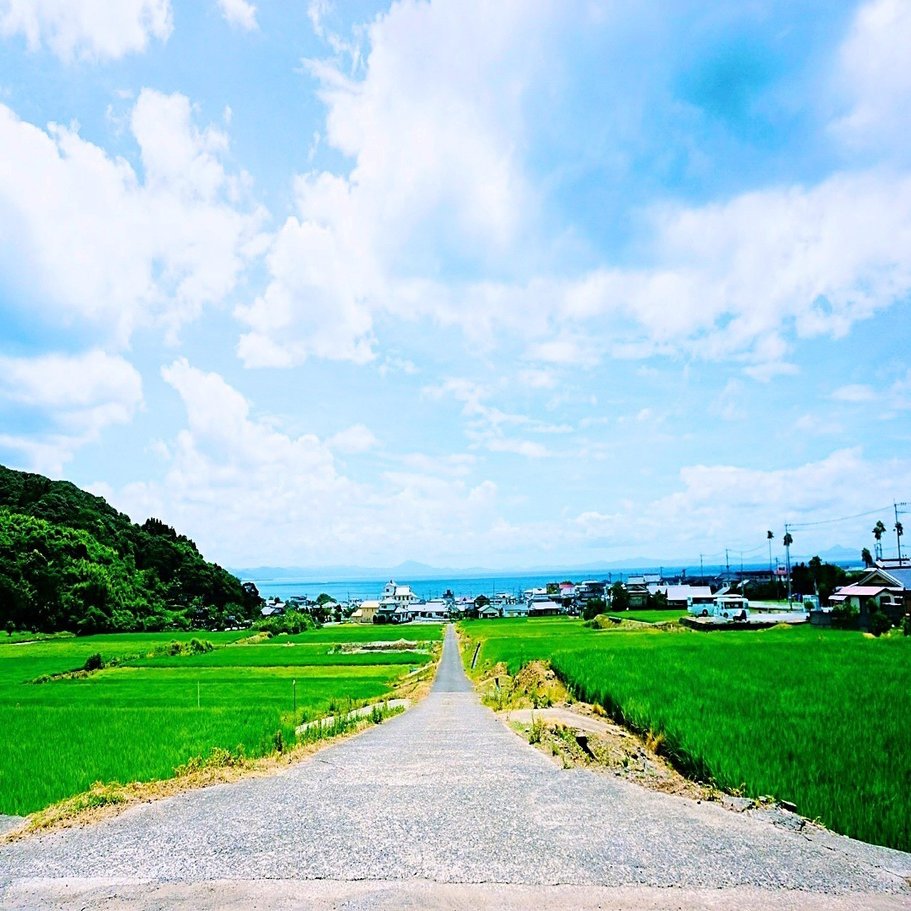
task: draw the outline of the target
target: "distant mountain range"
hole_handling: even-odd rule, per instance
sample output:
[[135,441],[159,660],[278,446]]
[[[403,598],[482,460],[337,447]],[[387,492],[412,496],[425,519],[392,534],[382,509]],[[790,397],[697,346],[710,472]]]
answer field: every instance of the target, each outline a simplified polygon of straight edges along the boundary
[[[230,570],[241,579],[280,581],[284,580],[324,582],[339,580],[370,581],[389,579],[423,579],[510,576],[562,575],[569,576],[607,571],[655,569],[661,568],[673,572],[685,567],[689,569],[699,566],[699,559],[658,559],[646,557],[632,557],[624,560],[593,562],[568,566],[534,566],[501,568],[495,569],[480,566],[463,568],[439,567],[411,560],[387,567],[367,567],[359,565],[334,565],[311,567],[292,566],[288,567],[265,566],[234,568]],[[817,553],[800,554],[792,549],[792,563],[805,562],[817,554],[824,562],[860,564],[860,551],[838,545]],[[766,566],[766,560],[754,559],[743,566],[751,568]],[[706,569],[718,567],[718,562],[705,562]],[[733,551],[731,567],[735,569]],[[736,568],[741,567],[738,556]]]

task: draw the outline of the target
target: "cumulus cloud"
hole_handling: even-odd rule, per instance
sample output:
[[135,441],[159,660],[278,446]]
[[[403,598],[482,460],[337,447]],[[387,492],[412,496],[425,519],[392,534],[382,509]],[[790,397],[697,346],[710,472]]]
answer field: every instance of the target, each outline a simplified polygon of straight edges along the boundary
[[[363,76],[351,76],[337,62],[309,61],[327,108],[325,140],[353,162],[348,175],[319,172],[298,178],[296,212],[277,234],[268,258],[269,282],[263,294],[236,312],[247,328],[237,349],[247,366],[292,365],[313,356],[365,363],[375,357],[377,316],[428,320],[462,329],[472,347],[492,349],[506,335],[524,344],[529,359],[544,364],[591,367],[607,357],[637,359],[659,355],[733,361],[760,382],[798,370],[790,358],[795,337],[844,336],[854,324],[903,299],[911,289],[911,180],[903,173],[877,169],[835,173],[814,183],[767,186],[699,206],[666,204],[637,214],[644,227],[637,264],[616,266],[608,258],[588,270],[555,269],[529,252],[555,246],[561,227],[540,217],[543,207],[524,151],[542,129],[523,105],[543,70],[529,49],[552,27],[557,8],[550,4],[489,4],[441,2],[396,5],[367,29]],[[882,44],[885,63],[869,63],[874,72],[857,80],[855,121],[901,123],[906,63],[898,58],[908,14],[896,0],[878,0],[862,10],[841,53],[845,69],[882,59],[871,51]],[[329,6],[317,1],[309,9],[318,35]],[[885,106],[866,114],[865,98]]]
[[287,435],[270,420],[258,417],[247,398],[218,374],[199,370],[183,358],[162,368],[162,377],[178,393],[186,412],[186,426],[158,450],[167,463],[162,480],[136,483],[118,489],[104,488],[105,495],[132,516],[158,515],[191,534],[209,556],[234,565],[283,562],[292,565],[375,560],[380,565],[401,559],[400,554],[419,545],[423,555],[439,557],[445,552],[466,552],[496,519],[497,486],[486,480],[470,484],[461,468],[473,463],[410,455],[399,470],[386,471],[373,483],[355,482],[342,472],[332,450],[365,452],[375,444],[368,428],[359,425],[324,440],[313,434]]
[[[430,4],[399,3],[368,27],[369,52],[363,78],[351,78],[333,61],[307,61],[328,110],[324,141],[353,161],[347,177],[320,171],[297,180],[297,210],[276,237],[268,259],[270,281],[263,294],[237,314],[249,328],[240,341],[239,354],[249,366],[298,363],[312,356],[365,362],[373,357],[375,316],[381,311],[412,318],[419,313],[437,313],[437,300],[414,301],[398,284],[412,277],[441,271],[449,259],[491,265],[516,248],[534,212],[534,194],[524,174],[516,147],[522,135],[521,104],[543,25],[555,10],[548,4],[457,2],[447,0]],[[311,19],[320,35],[326,4],[310,4]]]
[[839,174],[813,187],[787,187],[746,193],[727,202],[697,208],[660,210],[654,214],[653,267],[648,269],[599,269],[567,287],[561,308],[564,318],[579,320],[608,316],[625,320],[613,330],[623,340],[643,343],[642,353],[680,350],[709,359],[744,358],[755,366],[781,370],[788,351],[787,337],[844,336],[853,324],[902,299],[911,288],[911,177],[884,173]]
[[911,55],[907,52],[911,44],[911,6],[904,0],[874,0],[859,7],[851,28],[840,50],[838,79],[843,97],[847,99],[849,110],[832,125],[836,135],[848,144],[882,151],[884,143],[892,147],[893,151],[905,151],[907,147],[907,112],[911,103]]
[[257,11],[256,6],[246,0],[218,0],[219,7],[225,20],[232,26],[248,31],[252,31],[257,29],[256,15]]
[[20,119],[7,107],[0,104],[0,247],[0,273],[18,290],[15,296],[32,315],[74,326],[89,326],[115,344],[126,344],[136,324],[158,323],[172,330],[198,315],[204,305],[221,300],[233,289],[253,247],[261,216],[236,202],[243,191],[243,178],[227,173],[221,161],[228,140],[219,130],[196,128],[189,99],[179,94],[167,95],[144,89],[131,112],[131,129],[141,151],[144,179],[123,159],[109,157],[101,148],[82,139],[74,129],[52,124],[45,131]]
[[51,354],[34,357],[0,357],[0,409],[15,413],[27,409],[32,426],[38,420],[42,429],[30,434],[0,433],[0,446],[22,453],[29,468],[57,474],[80,447],[99,438],[105,427],[130,422],[143,400],[141,377],[134,367],[122,358],[94,350],[77,355]]
[[374,448],[378,442],[374,434],[364,424],[356,424],[331,436],[327,441],[329,448],[337,452],[348,454],[358,454],[367,452]]
[[118,59],[129,53],[145,50],[150,39],[167,40],[173,28],[170,0],[117,0],[111,3],[104,0],[0,0],[0,36],[23,35],[31,51],[46,46],[66,63],[75,59],[94,60]]
[[648,502],[618,502],[615,510],[601,512],[592,509],[578,515],[567,533],[610,547],[652,547],[660,538],[664,553],[692,559],[701,552],[718,551],[729,545],[758,553],[764,560],[766,528],[776,530],[775,552],[780,552],[784,522],[793,522],[796,554],[810,554],[837,541],[855,541],[868,539],[870,520],[865,516],[813,527],[812,523],[838,520],[889,504],[899,491],[911,487],[911,461],[903,458],[870,460],[859,447],[837,449],[826,457],[800,465],[769,469],[720,464],[691,465],[681,468],[676,491]]

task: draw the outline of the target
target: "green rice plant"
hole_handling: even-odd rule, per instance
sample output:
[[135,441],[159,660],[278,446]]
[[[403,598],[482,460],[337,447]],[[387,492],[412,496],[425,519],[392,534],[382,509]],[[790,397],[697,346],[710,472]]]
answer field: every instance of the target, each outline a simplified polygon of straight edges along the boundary
[[486,663],[504,662],[513,673],[530,659],[547,659],[579,699],[601,705],[617,720],[660,742],[660,751],[690,775],[751,796],[771,795],[795,803],[801,813],[851,837],[911,851],[911,684],[911,639],[898,635],[872,639],[855,632],[806,627],[717,633],[610,632],[586,629],[572,621],[560,620],[545,626],[543,621],[484,627],[479,623],[463,625],[463,631],[480,639]]
[[[332,643],[345,641],[341,632],[333,633],[333,639],[282,646],[282,637],[257,645],[232,645],[246,633],[207,633],[205,641],[189,634],[167,633],[105,635],[10,644],[0,649],[0,728],[4,733],[4,748],[0,753],[0,813],[27,814],[62,799],[88,791],[97,782],[157,781],[209,756],[257,757],[296,743],[294,707],[306,718],[327,715],[331,704],[346,710],[386,696],[399,679],[424,659],[411,654],[404,663],[395,654],[346,654],[324,662]],[[105,666],[90,673],[71,676],[93,655],[100,655]],[[441,627],[426,630],[439,638]],[[42,678],[45,682],[37,687],[30,682]]]

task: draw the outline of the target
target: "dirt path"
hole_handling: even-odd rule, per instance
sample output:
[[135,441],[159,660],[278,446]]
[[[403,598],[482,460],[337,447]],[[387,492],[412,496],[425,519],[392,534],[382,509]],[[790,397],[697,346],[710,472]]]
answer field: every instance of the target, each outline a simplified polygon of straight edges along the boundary
[[627,782],[582,770],[562,770],[510,732],[478,701],[462,671],[454,638],[450,629],[434,690],[424,702],[402,716],[328,749],[274,777],[221,785],[141,806],[95,826],[32,838],[0,848],[0,907],[277,908],[514,908],[536,906],[560,908],[907,908],[911,902],[911,855],[868,846],[823,832],[808,836],[705,804],[647,791]]

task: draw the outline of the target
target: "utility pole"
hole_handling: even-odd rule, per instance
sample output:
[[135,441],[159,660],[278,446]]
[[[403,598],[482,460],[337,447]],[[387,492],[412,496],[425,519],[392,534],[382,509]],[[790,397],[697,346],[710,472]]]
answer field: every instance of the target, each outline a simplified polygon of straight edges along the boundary
[[898,504],[893,500],[895,523],[894,529],[896,533],[897,547],[897,554],[899,566],[902,565],[901,540],[903,529],[899,517]]
[[774,583],[774,577],[772,565],[772,541],[774,537],[774,533],[770,530],[768,530],[767,535],[769,554],[769,562],[770,578],[770,582]]
[[903,561],[901,545],[901,539],[903,535],[903,526],[899,518],[899,516],[903,510],[900,510],[900,506],[906,508],[909,504],[906,502],[894,502],[893,503],[895,518],[895,524],[894,529],[896,533],[897,543],[897,553],[899,566],[903,566]]
[[792,595],[791,568],[790,555],[790,546],[793,541],[790,531],[789,523],[785,523],[785,533],[783,541],[786,551],[787,594],[788,604],[789,611],[791,607]]

